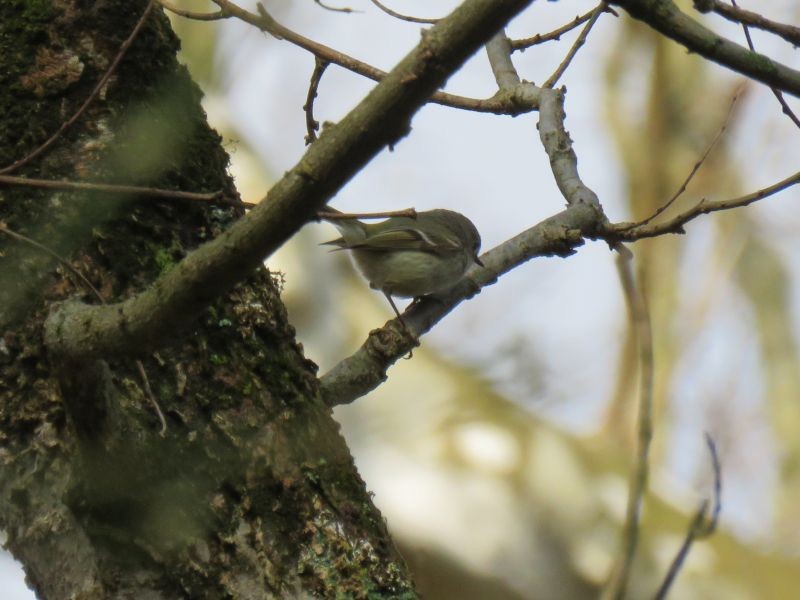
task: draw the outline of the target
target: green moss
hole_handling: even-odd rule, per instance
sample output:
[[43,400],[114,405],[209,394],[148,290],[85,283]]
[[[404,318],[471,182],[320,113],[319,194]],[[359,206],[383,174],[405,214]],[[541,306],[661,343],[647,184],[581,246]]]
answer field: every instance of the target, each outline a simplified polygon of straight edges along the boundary
[[175,264],[171,251],[166,248],[159,248],[156,253],[155,260],[156,265],[160,274],[162,274],[172,269]]
[[226,356],[218,354],[212,354],[210,358],[210,362],[215,365],[223,365],[227,364],[228,360]]
[[30,102],[20,102],[20,97],[30,98],[30,93],[24,90],[21,83],[21,77],[35,69],[36,54],[29,49],[45,41],[47,36],[45,26],[49,21],[53,12],[52,3],[45,0],[7,0],[0,3],[0,115],[4,115],[0,122],[0,165],[5,166],[21,156],[29,149],[41,130],[34,125],[51,111],[48,124],[58,118],[57,98],[37,102],[35,108],[36,118],[31,120],[30,111],[32,107]]

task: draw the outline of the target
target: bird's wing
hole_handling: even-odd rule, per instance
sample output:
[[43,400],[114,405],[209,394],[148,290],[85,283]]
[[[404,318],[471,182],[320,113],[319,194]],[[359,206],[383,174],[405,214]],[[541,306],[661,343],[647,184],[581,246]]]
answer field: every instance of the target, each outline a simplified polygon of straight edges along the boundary
[[348,247],[363,248],[378,251],[403,250],[416,250],[425,252],[440,253],[455,250],[460,247],[458,239],[450,235],[437,232],[424,232],[413,225],[398,225],[397,227],[375,233],[370,232],[364,240]]

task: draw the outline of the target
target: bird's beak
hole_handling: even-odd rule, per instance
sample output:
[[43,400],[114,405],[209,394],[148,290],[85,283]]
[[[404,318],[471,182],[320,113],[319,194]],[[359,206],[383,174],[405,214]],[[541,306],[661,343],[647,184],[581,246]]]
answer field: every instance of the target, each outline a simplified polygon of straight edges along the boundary
[[473,259],[476,264],[477,264],[481,267],[485,267],[484,263],[480,260],[480,258],[476,255]]

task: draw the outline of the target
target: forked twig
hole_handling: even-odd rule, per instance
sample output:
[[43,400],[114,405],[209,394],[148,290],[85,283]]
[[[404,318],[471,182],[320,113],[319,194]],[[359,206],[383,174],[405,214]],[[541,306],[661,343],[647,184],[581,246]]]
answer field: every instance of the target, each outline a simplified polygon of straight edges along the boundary
[[733,199],[710,201],[704,198],[688,210],[669,220],[659,223],[647,225],[641,225],[637,223],[622,223],[607,225],[601,237],[606,239],[630,241],[650,237],[654,237],[668,233],[684,233],[683,227],[686,223],[703,214],[742,207],[776,194],[788,188],[800,183],[800,171],[772,185]]
[[[576,28],[587,21],[593,16],[595,9],[592,10],[582,15],[578,16],[572,21],[550,32],[543,34],[537,34],[531,37],[522,39],[510,40],[510,44],[513,51],[524,50],[530,47],[550,41],[559,40],[561,36]],[[614,16],[618,16],[616,12],[609,7],[605,7],[607,12],[611,12]]]
[[604,0],[592,11],[588,21],[573,44],[564,60],[559,65],[555,71],[542,86],[544,88],[553,88],[568,67],[580,48],[584,45],[589,33],[601,14],[607,10],[607,5]]
[[[348,55],[303,36],[279,23],[268,13],[261,3],[257,4],[258,14],[252,13],[240,7],[230,0],[211,0],[219,7],[229,12],[233,16],[266,32],[278,39],[283,39],[305,50],[322,59],[374,81],[380,81],[387,75],[384,71]],[[429,101],[441,105],[478,112],[515,115],[539,109],[536,99],[528,99],[517,96],[511,99],[497,95],[484,99],[473,98],[452,94],[439,90],[431,95]]]
[[709,516],[708,511],[710,500],[704,499],[701,503],[690,525],[685,538],[653,600],[664,600],[677,575],[682,567],[694,541],[706,538],[713,534],[717,527],[721,510],[721,497],[722,487],[721,464],[713,439],[707,431],[704,436],[710,454],[714,478],[713,495],[713,507]]
[[660,207],[650,216],[639,222],[639,225],[646,225],[663,213],[684,193],[690,183],[720,139],[727,128],[729,124],[734,111],[734,108],[740,95],[746,90],[746,83],[742,83],[737,88],[734,93],[730,103],[723,123],[701,156],[695,163],[693,167],[676,192],[667,202]]

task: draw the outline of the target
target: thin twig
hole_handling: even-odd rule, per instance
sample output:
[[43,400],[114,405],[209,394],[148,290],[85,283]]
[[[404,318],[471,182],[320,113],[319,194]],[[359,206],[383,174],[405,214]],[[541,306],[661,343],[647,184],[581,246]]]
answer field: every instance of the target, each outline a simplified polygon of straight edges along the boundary
[[363,213],[348,213],[324,211],[320,211],[316,214],[319,219],[330,220],[353,219],[375,219],[397,217],[404,217],[416,219],[417,213],[415,209],[411,208],[395,211]]
[[384,5],[378,0],[371,0],[372,3],[382,11],[387,14],[398,19],[409,22],[421,24],[435,24],[441,19],[431,18],[421,18],[402,14],[392,10]]
[[[528,38],[514,40],[510,40],[512,51],[524,50],[530,47],[550,41],[559,40],[561,36],[576,28],[590,19],[594,15],[596,8],[580,16],[576,16],[574,20],[550,32],[543,34],[537,34]],[[618,16],[616,12],[609,7],[606,7],[606,11]]]
[[147,187],[62,180],[50,180],[4,175],[0,175],[0,185],[8,185],[61,190],[95,192],[117,194],[127,194],[163,198],[195,201],[208,203],[218,201],[236,206],[243,205],[248,208],[253,208],[254,204],[228,200],[221,191],[206,193],[189,192]]
[[83,274],[64,258],[54,251],[38,242],[22,234],[16,232],[8,228],[4,223],[0,222],[0,231],[16,240],[29,245],[47,254],[58,261],[77,277],[82,283],[86,285],[89,289],[101,303],[104,303],[104,299],[99,291]]
[[[734,5],[731,6],[720,0],[713,0],[710,8],[718,14],[731,21],[739,23],[743,25],[751,26],[777,35],[795,46],[800,46],[800,27],[798,27],[770,20],[757,13],[746,10]],[[699,2],[695,2],[695,7],[701,10]]]
[[573,44],[565,58],[548,80],[544,83],[542,87],[547,88],[553,88],[568,67],[580,48],[584,45],[589,33],[601,14],[606,11],[607,5],[604,0],[593,10],[588,21],[578,37]]
[[[1,232],[16,240],[29,245],[47,254],[52,257],[64,266],[80,280],[94,295],[101,304],[106,304],[106,301],[98,289],[92,284],[90,280],[68,261],[63,257],[48,247],[24,235],[9,229],[4,223],[0,222],[0,232]],[[165,435],[167,429],[167,425],[161,408],[153,393],[143,364],[137,358],[136,362],[146,393],[159,419],[161,426],[160,435]]]
[[158,0],[159,4],[165,9],[175,14],[189,19],[201,21],[212,21],[228,18],[232,16],[223,9],[213,13],[203,13],[185,10],[176,7],[165,0]]
[[691,522],[685,538],[653,600],[664,600],[677,575],[682,567],[694,541],[708,537],[713,534],[717,527],[721,508],[721,494],[722,488],[721,467],[715,444],[712,437],[706,432],[704,437],[710,454],[714,478],[713,495],[713,507],[709,518],[708,511],[710,502],[707,498],[701,502],[697,511]]
[[665,211],[684,193],[693,178],[699,170],[723,134],[726,130],[728,126],[738,99],[744,90],[746,90],[746,83],[742,83],[735,90],[722,125],[706,148],[703,154],[695,163],[692,169],[673,196],[650,216],[640,222],[640,225],[646,225]]
[[165,436],[167,429],[167,424],[162,410],[153,392],[143,363],[137,359],[136,364],[144,385],[145,393],[149,400],[160,422],[160,436]]
[[324,73],[330,63],[315,56],[315,66],[310,81],[306,102],[303,107],[306,117],[307,134],[305,138],[305,144],[308,145],[317,139],[316,131],[319,129],[319,122],[315,120],[313,114],[314,104],[314,100],[317,96],[318,88]]
[[799,183],[800,183],[800,171],[772,185],[749,194],[728,200],[710,201],[703,199],[690,209],[667,221],[650,225],[642,225],[638,223],[622,223],[606,225],[600,237],[607,239],[629,241],[662,235],[666,233],[684,233],[683,227],[686,223],[703,214],[742,207],[773,195]]
[[330,6],[324,3],[320,0],[314,0],[315,3],[322,8],[334,12],[347,13],[351,13],[360,12],[348,7],[344,7],[340,8]]
[[629,484],[628,501],[620,553],[607,586],[603,591],[602,598],[618,600],[624,598],[639,537],[639,525],[643,500],[646,492],[649,474],[649,454],[653,433],[653,421],[652,417],[654,368],[652,331],[648,308],[643,290],[637,285],[632,268],[632,253],[623,244],[615,244],[614,249],[618,251],[617,265],[633,328],[637,339],[640,368],[640,387],[637,426],[637,459]]
[[[781,91],[774,87],[769,87],[776,98],[780,105],[784,114],[798,127],[800,127],[800,120],[785,100]],[[755,52],[755,48],[750,34],[748,25],[743,21],[741,24],[747,43],[749,49],[753,52]],[[739,9],[735,0],[731,0],[731,5],[735,8]]]
[[98,96],[117,67],[142,28],[147,17],[155,4],[155,0],[150,0],[138,21],[126,40],[122,44],[116,56],[93,90],[80,107],[67,121],[63,122],[59,128],[51,137],[38,147],[22,158],[0,170],[0,174],[6,174],[14,171],[27,164],[51,147],[62,135],[70,127],[78,120]]

